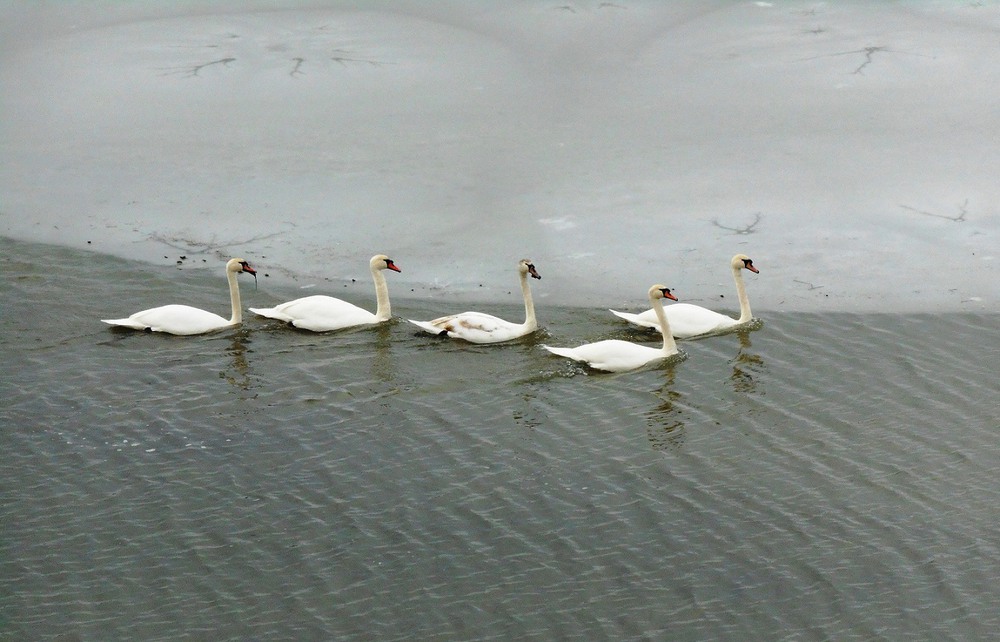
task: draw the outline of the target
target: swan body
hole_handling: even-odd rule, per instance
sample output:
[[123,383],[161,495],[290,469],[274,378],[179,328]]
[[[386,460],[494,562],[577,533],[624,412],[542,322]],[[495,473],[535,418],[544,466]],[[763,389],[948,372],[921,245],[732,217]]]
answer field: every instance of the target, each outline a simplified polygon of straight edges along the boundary
[[617,339],[604,340],[579,346],[574,348],[559,348],[542,345],[545,349],[554,354],[586,363],[596,369],[612,372],[622,372],[635,369],[678,353],[677,347],[670,329],[669,321],[665,318],[662,298],[677,300],[665,286],[655,285],[650,288],[648,295],[654,312],[659,319],[663,340],[663,347],[655,348]]
[[518,265],[519,278],[525,307],[525,322],[520,324],[513,323],[489,314],[472,311],[441,317],[428,322],[408,320],[427,332],[437,335],[444,334],[452,338],[480,344],[506,342],[534,332],[538,327],[528,280],[528,276],[537,279],[541,279],[530,259],[522,259]]
[[[753,318],[741,271],[745,269],[755,273],[760,273],[750,258],[742,254],[737,254],[730,261],[740,305],[740,317],[735,319],[706,308],[691,304],[679,303],[668,306],[664,310],[674,337],[683,339],[698,336],[723,332],[748,323]],[[634,314],[610,310],[615,315],[638,326],[660,329],[660,325],[655,310],[651,309],[639,314]]]
[[241,324],[242,317],[239,290],[236,275],[243,272],[250,273],[256,277],[256,272],[243,258],[233,258],[227,262],[226,271],[230,293],[232,317],[228,320],[216,314],[187,305],[172,304],[140,311],[126,318],[101,320],[111,325],[139,330],[168,333],[178,335],[192,335],[205,333]]
[[377,324],[391,319],[391,308],[383,270],[387,269],[397,272],[402,272],[389,257],[380,254],[372,257],[370,261],[370,268],[376,291],[377,309],[374,313],[337,298],[323,295],[314,295],[293,300],[271,308],[250,308],[251,312],[264,317],[280,320],[289,323],[295,327],[316,332],[332,331],[356,326]]

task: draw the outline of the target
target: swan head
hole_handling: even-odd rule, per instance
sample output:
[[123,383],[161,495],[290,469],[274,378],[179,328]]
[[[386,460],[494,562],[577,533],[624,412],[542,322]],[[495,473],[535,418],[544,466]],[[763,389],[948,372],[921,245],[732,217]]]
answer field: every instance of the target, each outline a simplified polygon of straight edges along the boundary
[[648,292],[650,299],[667,299],[677,301],[678,299],[672,294],[670,289],[662,285],[658,284],[652,286]]
[[395,265],[392,259],[383,254],[379,254],[372,257],[370,261],[370,265],[373,270],[381,270],[388,269],[397,272],[401,272],[401,269]]
[[240,273],[245,272],[256,276],[256,270],[250,266],[250,265],[244,258],[233,258],[228,261],[226,267],[228,272]]
[[519,263],[519,272],[522,276],[528,274],[530,274],[532,278],[541,279],[541,277],[538,273],[533,263],[530,259],[522,259]]
[[754,273],[759,273],[758,269],[754,267],[752,259],[744,254],[737,254],[732,258],[731,265],[733,270],[738,272],[741,269],[746,269]]
[[256,271],[244,258],[233,258],[228,261],[226,266],[227,272],[236,274],[243,273],[248,273],[254,276],[255,282],[255,288],[256,286]]

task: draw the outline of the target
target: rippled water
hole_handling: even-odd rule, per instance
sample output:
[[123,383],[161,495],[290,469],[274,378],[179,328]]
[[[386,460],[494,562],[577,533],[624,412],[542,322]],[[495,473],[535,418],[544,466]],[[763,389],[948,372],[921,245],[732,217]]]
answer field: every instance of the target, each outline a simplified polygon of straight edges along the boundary
[[[472,346],[429,337],[398,321],[385,327],[316,336],[252,317],[240,330],[183,338],[111,330],[97,319],[167,302],[186,302],[224,313],[226,299],[221,269],[171,271],[76,251],[2,240],[0,293],[3,491],[0,634],[7,639],[256,639],[702,639],[987,638],[1000,626],[995,588],[1000,572],[998,465],[1000,320],[996,315],[811,314],[756,310],[765,322],[760,331],[683,343],[686,361],[625,375],[600,375],[544,352],[538,343],[561,345],[606,337],[656,340],[629,329],[603,310],[538,307],[546,332],[511,346]],[[424,319],[462,306],[407,299],[396,293],[394,314]],[[244,305],[263,305],[300,295],[262,280],[258,290],[243,279]],[[358,283],[343,296],[373,308],[370,284]],[[513,319],[522,313],[514,298],[488,307]]]

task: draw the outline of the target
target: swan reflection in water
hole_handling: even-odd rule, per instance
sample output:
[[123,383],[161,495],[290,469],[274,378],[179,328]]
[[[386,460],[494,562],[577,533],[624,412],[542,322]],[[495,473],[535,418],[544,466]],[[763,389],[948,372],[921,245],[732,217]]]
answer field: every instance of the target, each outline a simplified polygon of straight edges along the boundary
[[229,384],[241,391],[249,391],[253,386],[250,374],[250,364],[247,358],[249,338],[249,331],[241,327],[230,336],[231,342],[225,353],[233,360],[230,366],[226,371],[220,373],[220,377],[225,379]]
[[380,324],[374,328],[375,341],[374,346],[374,355],[372,361],[371,373],[374,380],[384,383],[393,382],[395,371],[391,354],[391,344],[392,326],[398,322],[394,319],[386,323]]
[[750,336],[751,328],[737,333],[740,345],[739,351],[732,361],[732,373],[730,377],[735,392],[747,394],[754,394],[758,393],[760,375],[767,369],[763,359],[759,353],[750,352],[751,344]]
[[533,391],[531,392],[525,392],[518,396],[523,404],[523,408],[515,407],[512,411],[512,419],[519,425],[529,430],[533,430],[540,426],[545,422],[545,418],[544,414],[540,408],[536,407],[537,397],[537,393]]
[[676,451],[682,447],[686,438],[685,423],[683,417],[682,401],[683,395],[674,389],[676,366],[672,364],[663,369],[665,382],[653,395],[660,401],[654,408],[646,413],[647,425],[647,436],[654,451]]

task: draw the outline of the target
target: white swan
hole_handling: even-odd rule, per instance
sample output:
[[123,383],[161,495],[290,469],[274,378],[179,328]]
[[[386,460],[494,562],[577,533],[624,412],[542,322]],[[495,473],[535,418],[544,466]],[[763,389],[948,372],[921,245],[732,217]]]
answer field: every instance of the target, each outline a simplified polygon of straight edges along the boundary
[[382,271],[387,269],[397,272],[402,272],[388,256],[380,254],[370,258],[370,269],[375,286],[377,302],[377,309],[374,314],[360,307],[337,298],[323,295],[315,295],[297,299],[269,308],[249,308],[251,312],[262,316],[287,322],[298,328],[318,332],[337,330],[354,326],[376,324],[389,320],[391,316],[391,309],[386,281]]
[[[733,319],[727,316],[697,305],[682,303],[666,306],[665,311],[673,336],[677,338],[688,338],[728,330],[749,322],[753,318],[741,270],[746,269],[754,273],[760,273],[750,258],[742,254],[736,254],[731,261],[731,267],[737,290],[741,313],[739,319]],[[610,310],[615,315],[629,322],[640,326],[659,329],[660,325],[654,310],[650,309],[640,314],[633,314]]]
[[243,258],[233,258],[226,263],[226,271],[230,294],[232,317],[228,320],[216,314],[190,306],[173,304],[141,311],[121,319],[102,319],[102,321],[112,325],[147,331],[162,332],[178,335],[191,335],[204,333],[240,324],[242,320],[240,297],[236,275],[243,272],[250,273],[256,278],[256,272]]
[[516,324],[485,313],[470,311],[438,318],[428,322],[409,320],[414,324],[432,334],[446,334],[452,338],[465,340],[474,343],[497,343],[511,340],[534,332],[538,328],[527,275],[537,279],[541,278],[531,260],[523,258],[518,265],[520,282],[525,308],[525,323]]
[[545,345],[541,346],[553,354],[588,363],[592,368],[613,372],[622,372],[635,369],[657,360],[679,353],[670,330],[669,322],[664,314],[662,299],[678,300],[665,286],[657,284],[651,287],[648,294],[654,313],[660,321],[663,343],[662,348],[654,348],[616,339],[604,340],[579,346],[575,348],[556,348]]

